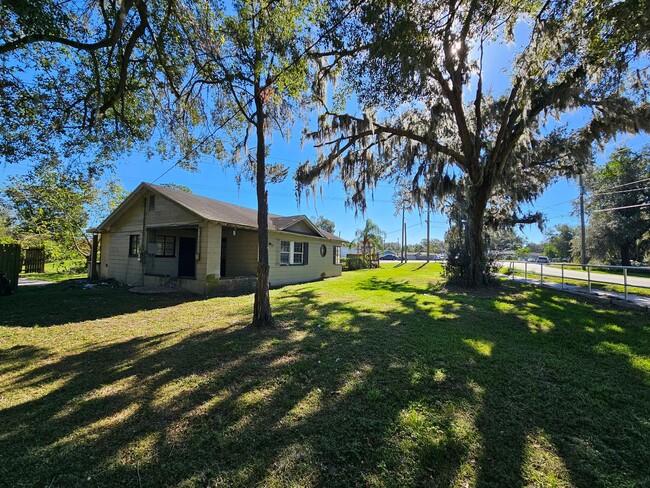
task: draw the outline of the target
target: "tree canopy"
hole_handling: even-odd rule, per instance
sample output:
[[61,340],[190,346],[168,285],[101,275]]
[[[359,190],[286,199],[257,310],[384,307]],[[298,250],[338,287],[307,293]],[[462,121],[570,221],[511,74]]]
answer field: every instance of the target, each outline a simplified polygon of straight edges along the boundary
[[564,259],[571,260],[574,254],[572,241],[580,234],[576,230],[567,224],[558,224],[548,231],[547,230],[545,244],[553,247],[557,255],[552,257],[558,257]]
[[10,177],[3,192],[12,211],[14,237],[33,245],[46,245],[51,257],[66,258],[84,256],[90,256],[90,243],[86,230],[92,222],[98,222],[108,215],[124,198],[125,194],[120,185],[110,180],[105,186],[100,186],[92,175],[69,164],[64,164],[55,158],[43,160],[24,175]]
[[[477,284],[486,281],[487,273],[484,244],[484,228],[542,221],[541,215],[522,212],[522,205],[535,199],[555,178],[573,175],[590,162],[593,141],[604,141],[617,133],[648,130],[650,113],[646,92],[648,70],[636,62],[648,53],[647,10],[639,0],[593,3],[558,0],[543,2],[508,2],[469,0],[438,2],[370,0],[332,39],[333,50],[344,60],[347,86],[358,94],[364,115],[356,116],[326,107],[320,118],[318,130],[309,134],[323,150],[317,162],[303,164],[296,177],[301,188],[309,190],[321,176],[339,175],[348,190],[350,203],[364,210],[367,190],[372,190],[380,178],[408,177],[415,198],[452,198],[454,212],[468,222],[466,282]],[[509,44],[515,52],[507,74],[509,81],[504,91],[494,92],[485,78],[485,53],[489,47]],[[568,124],[563,116],[580,109],[584,122]]]
[[108,160],[131,148],[139,141],[147,141],[153,136],[158,114],[165,106],[165,101],[182,75],[182,70],[175,70],[168,64],[173,58],[175,66],[182,65],[186,57],[186,50],[174,50],[173,44],[164,42],[177,34],[169,20],[177,2],[170,0],[138,0],[86,2],[20,1],[0,3],[0,15],[3,21],[0,37],[0,156],[6,162],[16,162],[58,151],[65,158],[92,155],[91,161],[106,166]]
[[[259,259],[253,323],[266,326],[272,323],[268,289],[268,208],[267,181],[281,181],[288,172],[282,165],[266,165],[269,135],[275,129],[284,134],[308,87],[309,53],[318,43],[314,26],[325,11],[321,2],[301,0],[253,0],[179,2],[175,0],[127,0],[120,2],[39,2],[34,12],[25,1],[0,7],[9,20],[0,42],[0,56],[7,61],[0,73],[0,87],[8,93],[1,108],[5,124],[0,131],[3,158],[12,162],[52,150],[78,153],[91,150],[105,160],[141,141],[148,144],[159,130],[160,137],[154,148],[163,156],[176,158],[179,166],[191,167],[202,154],[239,167],[241,177],[255,183],[257,189],[259,242]],[[29,23],[30,16],[36,16],[39,22]]]
[[589,195],[587,210],[589,221],[587,228],[587,255],[601,261],[618,263],[624,266],[629,266],[632,259],[642,261],[650,249],[650,145],[639,151],[634,151],[625,147],[618,148],[603,167],[596,168],[589,172],[585,182]]
[[320,216],[314,220],[314,224],[318,227],[331,233],[334,233],[335,229],[335,222],[322,216]]

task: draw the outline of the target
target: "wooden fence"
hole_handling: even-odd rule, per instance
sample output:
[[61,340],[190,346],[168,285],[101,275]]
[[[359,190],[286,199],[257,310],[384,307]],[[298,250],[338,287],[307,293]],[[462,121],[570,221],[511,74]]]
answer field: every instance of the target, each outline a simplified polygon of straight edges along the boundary
[[44,248],[29,248],[25,250],[24,267],[24,273],[43,273],[45,265],[45,252]]
[[21,246],[18,244],[0,244],[0,272],[3,272],[11,284],[14,293],[17,291],[19,274],[21,269]]

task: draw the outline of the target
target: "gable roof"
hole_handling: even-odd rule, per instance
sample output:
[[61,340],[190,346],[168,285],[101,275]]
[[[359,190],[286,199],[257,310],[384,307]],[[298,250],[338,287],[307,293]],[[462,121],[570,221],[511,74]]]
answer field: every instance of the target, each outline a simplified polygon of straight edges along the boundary
[[[166,187],[143,182],[97,227],[89,230],[89,232],[105,232],[109,230],[111,223],[125,211],[137,199],[139,194],[147,190],[168,199],[188,211],[205,220],[227,225],[257,230],[257,210],[226,203],[206,197]],[[316,237],[343,242],[348,242],[343,239],[316,226],[305,215],[287,216],[289,217],[269,214],[268,219],[269,231],[278,231],[291,232],[290,227],[302,221],[315,231]]]

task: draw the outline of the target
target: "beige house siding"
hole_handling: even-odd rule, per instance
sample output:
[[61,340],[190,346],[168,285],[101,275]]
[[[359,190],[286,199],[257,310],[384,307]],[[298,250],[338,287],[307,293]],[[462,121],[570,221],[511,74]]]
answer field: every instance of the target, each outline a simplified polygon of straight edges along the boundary
[[[130,285],[143,285],[143,263],[147,273],[153,273],[161,275],[176,276],[178,271],[178,239],[181,235],[194,236],[191,232],[179,230],[159,231],[162,235],[175,235],[175,256],[165,258],[145,256],[144,263],[136,257],[128,256],[129,246],[129,239],[131,235],[139,235],[142,249],[146,254],[147,248],[147,241],[155,240],[155,231],[149,228],[153,226],[176,225],[180,223],[197,223],[197,218],[174,203],[156,194],[155,206],[154,210],[149,210],[149,194],[146,198],[142,198],[124,211],[111,227],[109,233],[102,233],[102,251],[108,250],[108,254],[103,251],[100,263],[101,269],[100,274],[101,278],[112,278]],[[147,236],[143,236],[143,229],[146,225]],[[205,288],[205,277],[201,287]]]
[[315,233],[314,229],[309,226],[306,222],[300,221],[284,229],[285,231],[298,233],[299,234],[314,235]]
[[[325,277],[341,276],[343,266],[334,264],[334,242],[308,236],[271,233],[269,241],[271,242],[269,259],[271,267],[270,272],[270,286],[278,286],[316,280],[321,278],[324,273]],[[309,246],[307,265],[280,265],[280,241],[306,242]],[[320,248],[323,243],[326,247],[326,255],[321,257]]]
[[115,226],[111,228],[111,232],[102,236],[102,250],[107,252],[102,252],[100,277],[111,278],[130,285],[138,285],[142,283],[142,265],[138,258],[129,256],[129,235],[139,235],[142,243],[142,203],[127,209]]
[[201,228],[201,236],[200,240],[201,244],[199,262],[197,262],[197,277],[205,277],[209,280],[214,279],[218,279],[220,276],[221,250],[222,226],[212,222],[206,222]]
[[150,195],[147,195],[147,203],[146,222],[147,226],[159,224],[177,225],[183,223],[197,223],[197,216],[187,211],[174,202],[171,201],[159,195],[155,195],[155,209],[150,212],[148,204]]
[[110,238],[110,234],[105,233],[101,235],[100,242],[100,258],[99,277],[104,279],[109,278],[109,254]]
[[[226,277],[255,276],[257,271],[258,251],[258,234],[254,231],[239,229],[235,229],[235,235],[233,235],[233,228],[227,227],[223,227],[223,235],[226,239]],[[221,240],[218,241],[220,246]],[[211,244],[216,246],[216,243]]]

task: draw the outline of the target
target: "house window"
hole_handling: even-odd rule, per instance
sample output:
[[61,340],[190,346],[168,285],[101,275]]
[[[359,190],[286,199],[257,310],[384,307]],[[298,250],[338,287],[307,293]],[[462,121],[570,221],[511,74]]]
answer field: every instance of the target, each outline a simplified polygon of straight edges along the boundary
[[291,243],[288,241],[281,241],[280,252],[280,264],[283,265],[289,265],[290,263],[291,247]]
[[341,264],[340,247],[341,246],[334,246],[333,249],[333,263],[336,264]]
[[327,253],[327,247],[325,244],[321,244],[320,249],[320,253],[321,257],[325,257]]
[[156,236],[156,257],[175,257],[175,236]]
[[280,265],[307,265],[308,259],[307,260],[308,244],[309,243],[288,241],[281,241],[280,246]]
[[151,211],[155,210],[155,195],[151,195],[149,198],[149,211]]
[[301,242],[294,242],[293,245],[293,263],[291,264],[303,264],[303,243]]
[[138,235],[130,235],[129,238],[129,256],[131,257],[135,257],[139,256],[140,252],[140,236]]

